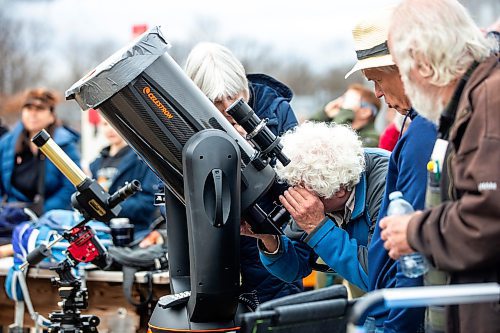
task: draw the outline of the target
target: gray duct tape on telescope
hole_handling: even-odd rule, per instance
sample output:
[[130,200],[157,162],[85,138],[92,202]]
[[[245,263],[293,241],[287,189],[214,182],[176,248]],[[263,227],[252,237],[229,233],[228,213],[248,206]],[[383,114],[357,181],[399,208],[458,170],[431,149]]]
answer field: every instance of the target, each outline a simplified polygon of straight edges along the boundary
[[157,26],[150,29],[135,39],[126,46],[116,52],[110,57],[81,79],[65,92],[66,99],[75,99],[82,109],[85,110],[98,107],[100,103],[108,99],[123,88],[139,75],[156,60],[165,53],[170,46],[167,42],[161,31],[160,27]]

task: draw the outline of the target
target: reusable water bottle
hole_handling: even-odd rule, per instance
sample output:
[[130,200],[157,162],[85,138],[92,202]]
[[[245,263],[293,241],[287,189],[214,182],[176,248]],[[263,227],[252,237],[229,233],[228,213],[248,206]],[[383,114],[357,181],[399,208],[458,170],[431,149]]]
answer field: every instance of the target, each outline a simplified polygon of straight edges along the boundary
[[[418,277],[426,273],[429,269],[429,265],[427,261],[424,256],[419,253],[415,252],[410,254],[401,256],[399,260],[400,260],[400,266],[403,273],[406,277],[413,278]],[[388,216],[401,215],[405,215],[410,214],[415,211],[410,203],[403,199],[403,194],[399,191],[395,191],[389,194],[389,198],[390,202],[388,207],[387,214]]]

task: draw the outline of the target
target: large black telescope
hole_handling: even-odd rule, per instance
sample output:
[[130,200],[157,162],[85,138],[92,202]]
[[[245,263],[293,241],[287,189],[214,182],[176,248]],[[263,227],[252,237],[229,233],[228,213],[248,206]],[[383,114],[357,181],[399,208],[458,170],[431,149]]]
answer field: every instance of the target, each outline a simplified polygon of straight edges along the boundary
[[[169,47],[159,28],[155,26],[130,45],[118,51],[66,91],[66,98],[76,100],[83,110],[98,108],[104,116],[142,158],[180,201],[185,204],[183,176],[182,151],[188,140],[195,134],[206,129],[216,129],[224,131],[237,143],[241,156],[242,181],[241,186],[241,208],[248,215],[248,220],[255,232],[270,233],[279,233],[279,227],[288,219],[282,219],[282,214],[286,211],[280,206],[269,211],[261,212],[259,207],[253,207],[259,198],[268,192],[273,185],[279,189],[283,188],[275,183],[275,171],[267,165],[266,156],[262,157],[262,149],[271,148],[275,153],[268,156],[277,158],[286,165],[288,160],[282,153],[279,142],[269,130],[260,123],[255,123],[253,112],[244,102],[238,101],[229,109],[234,109],[235,119],[243,121],[242,126],[258,133],[252,138],[269,145],[255,148],[241,136],[166,52]],[[253,113],[245,118],[247,112]]]
[[241,136],[166,52],[169,46],[159,28],[155,26],[130,44],[117,52],[72,86],[66,93],[67,99],[75,99],[84,110],[91,108],[99,109],[104,116],[167,186],[167,225],[171,287],[175,295],[160,299],[150,323],[151,331],[207,329],[235,329],[234,317],[237,307],[239,280],[239,225],[242,218],[249,222],[254,232],[278,234],[289,216],[278,200],[278,194],[282,193],[283,185],[277,182],[275,173],[269,163],[274,158],[287,165],[288,159],[282,154],[280,142],[242,100],[231,106],[231,112],[250,135],[245,139]]

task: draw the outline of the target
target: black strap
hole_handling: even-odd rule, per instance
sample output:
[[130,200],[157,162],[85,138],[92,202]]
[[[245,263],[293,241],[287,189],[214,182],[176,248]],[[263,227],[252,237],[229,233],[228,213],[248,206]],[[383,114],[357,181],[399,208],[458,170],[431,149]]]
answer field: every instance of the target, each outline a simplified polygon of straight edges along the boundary
[[357,59],[360,60],[373,57],[386,55],[390,54],[388,46],[387,41],[384,42],[375,46],[371,48],[362,50],[358,50],[356,51]]
[[31,211],[32,210],[39,216],[43,215],[44,211],[44,198],[45,192],[46,158],[41,152],[38,152],[38,171],[37,188],[37,192],[34,198],[33,203],[30,207]]
[[410,108],[405,115],[401,126],[400,131],[398,138],[398,142],[402,136],[405,126],[407,119],[409,118],[413,121],[418,114],[413,108]]
[[147,283],[147,293],[148,294],[144,295],[139,291],[141,301],[136,303],[132,296],[132,288],[135,281],[135,274],[138,269],[126,266],[122,266],[123,278],[123,291],[125,296],[129,303],[139,308],[143,307],[151,302],[153,297],[153,285],[152,272],[148,272],[146,275]]

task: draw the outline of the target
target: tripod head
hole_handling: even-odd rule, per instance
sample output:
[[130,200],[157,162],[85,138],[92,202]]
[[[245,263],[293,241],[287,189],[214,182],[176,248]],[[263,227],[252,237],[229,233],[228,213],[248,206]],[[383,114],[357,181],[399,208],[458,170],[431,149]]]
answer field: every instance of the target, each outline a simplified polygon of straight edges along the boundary
[[57,303],[61,310],[52,312],[48,315],[51,321],[51,325],[48,330],[51,333],[80,333],[97,332],[97,327],[100,322],[99,317],[92,315],[81,315],[80,310],[88,308],[88,293],[86,288],[82,288],[81,280],[71,273],[72,268],[76,266],[75,262],[68,258],[61,262],[55,267],[50,269],[57,271],[58,277],[53,277],[51,281],[53,285],[58,287],[58,290],[61,301]]

